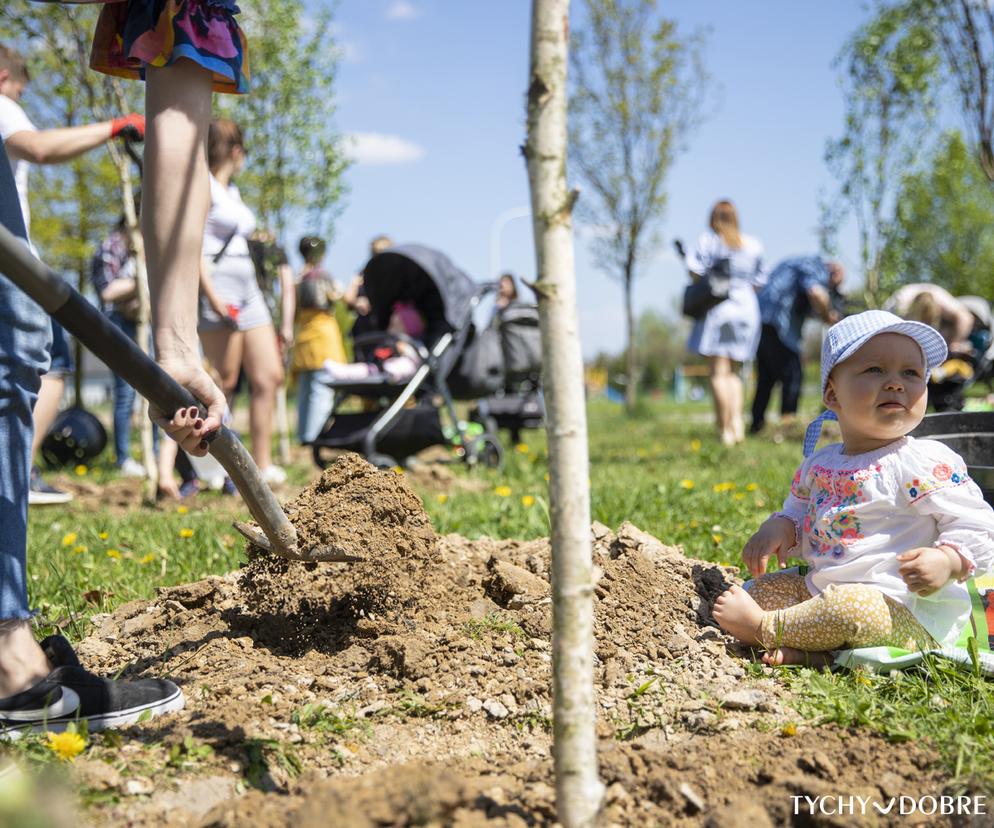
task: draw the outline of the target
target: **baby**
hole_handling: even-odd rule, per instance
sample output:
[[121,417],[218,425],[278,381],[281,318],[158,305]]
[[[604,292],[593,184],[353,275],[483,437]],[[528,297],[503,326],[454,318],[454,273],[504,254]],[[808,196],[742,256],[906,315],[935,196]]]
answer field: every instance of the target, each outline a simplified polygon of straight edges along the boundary
[[[754,579],[745,589],[734,586],[717,597],[712,613],[722,628],[746,644],[764,647],[766,664],[829,662],[832,650],[886,645],[911,650],[954,644],[971,613],[970,597],[963,582],[994,565],[994,512],[967,473],[963,459],[940,442],[908,437],[926,415],[928,374],[947,356],[942,335],[927,325],[875,309],[846,318],[828,330],[822,349],[821,384],[826,411],[810,425],[804,441],[805,460],[795,475],[782,510],[771,516],[747,542],[742,557]],[[838,419],[843,442],[813,452],[824,419]],[[792,552],[808,564],[806,577],[794,569],[764,575],[769,558],[776,556],[782,569]]]

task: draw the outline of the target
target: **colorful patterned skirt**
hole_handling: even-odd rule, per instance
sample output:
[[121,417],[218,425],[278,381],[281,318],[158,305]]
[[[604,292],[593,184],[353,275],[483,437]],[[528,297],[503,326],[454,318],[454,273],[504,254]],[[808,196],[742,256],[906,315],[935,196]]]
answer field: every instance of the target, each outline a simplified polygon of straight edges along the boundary
[[127,78],[144,78],[145,66],[165,67],[184,57],[213,72],[214,91],[241,94],[248,92],[249,74],[245,36],[234,19],[239,10],[234,0],[102,0],[105,4],[98,19],[90,61],[91,68],[104,73]]

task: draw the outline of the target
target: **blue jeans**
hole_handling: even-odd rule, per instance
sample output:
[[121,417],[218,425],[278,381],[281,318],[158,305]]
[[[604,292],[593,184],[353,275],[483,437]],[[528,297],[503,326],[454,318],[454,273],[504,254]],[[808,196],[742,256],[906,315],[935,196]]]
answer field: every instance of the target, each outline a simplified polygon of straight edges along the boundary
[[[32,412],[42,377],[49,365],[52,330],[50,320],[42,308],[18,289],[5,277],[0,274],[0,528],[0,620],[28,619],[31,615],[28,605],[26,564],[27,514],[31,444],[33,433]],[[0,140],[0,224],[19,237],[27,239],[8,158]]]
[[303,444],[310,443],[318,436],[331,412],[334,401],[334,390],[327,385],[314,379],[319,371],[302,371],[297,374],[298,389],[297,394],[298,428],[298,441]]
[[[116,464],[119,468],[130,455],[130,440],[133,408],[136,392],[125,380],[115,373],[113,377],[113,421]],[[137,342],[137,323],[116,312],[110,312],[107,317],[132,340]],[[158,451],[158,428],[153,428],[153,450]]]

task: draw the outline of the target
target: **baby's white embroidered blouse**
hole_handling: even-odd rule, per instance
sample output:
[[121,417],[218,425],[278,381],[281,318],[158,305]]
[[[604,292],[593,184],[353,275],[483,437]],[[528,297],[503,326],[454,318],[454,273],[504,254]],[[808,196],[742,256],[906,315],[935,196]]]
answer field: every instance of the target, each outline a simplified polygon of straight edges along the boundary
[[927,631],[943,646],[954,644],[971,612],[970,598],[964,583],[953,581],[926,598],[912,593],[899,575],[896,555],[915,548],[945,545],[955,548],[970,565],[970,578],[994,567],[994,511],[984,500],[978,486],[969,478],[963,459],[938,441],[905,437],[869,453],[845,455],[841,443],[828,446],[806,459],[795,475],[781,515],[794,521],[799,545],[793,551],[808,563],[807,587],[816,596],[832,584],[858,583],[871,585],[906,606]]

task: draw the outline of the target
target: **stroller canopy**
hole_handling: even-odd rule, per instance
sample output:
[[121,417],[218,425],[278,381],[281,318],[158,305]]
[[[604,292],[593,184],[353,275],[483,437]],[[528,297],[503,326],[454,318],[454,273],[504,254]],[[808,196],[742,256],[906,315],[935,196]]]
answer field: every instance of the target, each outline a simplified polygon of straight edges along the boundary
[[412,302],[425,317],[426,323],[425,342],[431,348],[443,334],[458,330],[469,323],[470,302],[477,289],[475,283],[444,254],[439,251],[420,245],[409,244],[393,247],[375,256],[367,263],[364,273],[364,287],[371,306],[371,321],[377,330],[386,330],[393,306],[398,301]]

